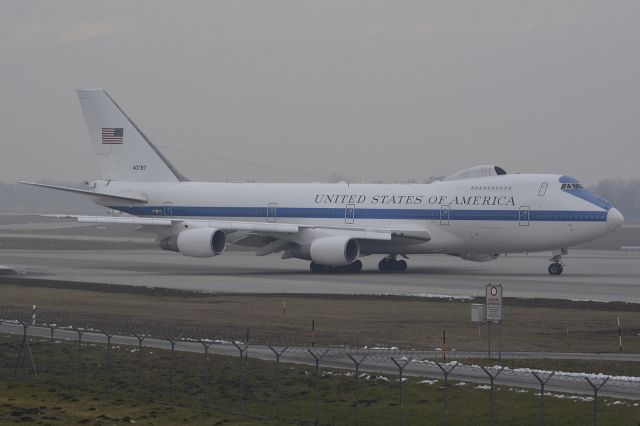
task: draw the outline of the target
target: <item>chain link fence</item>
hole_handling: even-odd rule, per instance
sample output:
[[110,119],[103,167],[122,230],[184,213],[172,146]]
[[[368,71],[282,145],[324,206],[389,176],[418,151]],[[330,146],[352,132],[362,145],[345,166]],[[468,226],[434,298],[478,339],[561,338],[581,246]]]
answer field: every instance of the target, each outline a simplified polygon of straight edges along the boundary
[[[468,416],[476,416],[474,423],[507,424],[514,420],[513,404],[524,404],[528,421],[535,416],[544,425],[545,418],[567,411],[558,407],[562,399],[582,402],[573,406],[572,415],[596,424],[608,415],[617,420],[619,405],[624,404],[636,424],[640,419],[640,378],[507,368],[501,365],[471,365],[443,359],[442,351],[335,345],[314,335],[300,336],[261,333],[255,334],[245,328],[178,327],[169,323],[136,321],[132,319],[42,312],[35,319],[31,312],[0,310],[2,342],[0,353],[0,377],[19,379],[108,392],[121,397],[175,405],[213,409],[260,419],[276,419],[283,422],[318,424],[389,424],[459,423]],[[482,358],[480,353],[467,353],[463,356]],[[503,352],[502,359],[508,359],[517,355]]]

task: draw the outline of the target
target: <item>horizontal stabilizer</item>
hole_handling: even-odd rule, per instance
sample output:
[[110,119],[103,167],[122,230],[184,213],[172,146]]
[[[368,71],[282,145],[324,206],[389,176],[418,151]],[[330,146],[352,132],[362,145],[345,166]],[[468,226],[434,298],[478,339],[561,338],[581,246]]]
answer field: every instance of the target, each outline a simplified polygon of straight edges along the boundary
[[104,197],[123,201],[141,203],[145,203],[148,201],[141,197],[137,197],[111,194],[92,191],[68,187],[52,185],[24,181],[20,181],[17,183],[40,187],[64,191],[74,193],[96,197]]

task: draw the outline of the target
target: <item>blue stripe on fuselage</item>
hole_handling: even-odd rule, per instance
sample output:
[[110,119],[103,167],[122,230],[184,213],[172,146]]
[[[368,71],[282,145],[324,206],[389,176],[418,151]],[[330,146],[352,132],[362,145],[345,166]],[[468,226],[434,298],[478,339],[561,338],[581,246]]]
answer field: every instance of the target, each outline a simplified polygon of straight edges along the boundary
[[[137,216],[164,217],[168,216],[183,217],[230,217],[267,219],[267,207],[221,207],[171,206],[171,212],[165,212],[165,206],[128,207],[110,207]],[[354,208],[355,219],[418,220],[441,220],[441,209],[378,209]],[[605,222],[607,217],[607,211],[570,211],[548,210],[530,210],[529,215],[529,221],[558,221]],[[450,220],[505,221],[519,221],[521,212],[517,210],[474,210],[452,209],[448,211]],[[277,207],[275,216],[281,218],[344,219],[346,214],[345,208],[315,208]]]
[[604,199],[594,194],[587,190],[581,189],[565,189],[562,191],[584,200],[607,211],[613,207],[611,203]]
[[[579,198],[603,209],[607,211],[614,206],[608,201],[596,195],[585,189],[572,189],[563,189],[562,191],[569,194]],[[558,179],[560,183],[579,183],[577,179],[569,176],[562,176]]]

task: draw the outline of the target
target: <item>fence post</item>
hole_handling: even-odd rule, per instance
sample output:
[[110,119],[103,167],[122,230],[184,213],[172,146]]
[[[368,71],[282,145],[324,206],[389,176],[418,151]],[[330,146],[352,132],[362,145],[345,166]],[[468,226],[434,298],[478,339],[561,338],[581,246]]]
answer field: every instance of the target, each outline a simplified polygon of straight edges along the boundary
[[395,363],[399,370],[400,394],[400,422],[401,426],[403,426],[405,422],[404,415],[404,394],[403,373],[404,369],[411,359],[407,359],[401,363],[397,361],[394,357],[389,358]]
[[143,391],[144,384],[143,369],[143,342],[146,337],[144,333],[138,333],[134,331],[130,331],[132,335],[137,338],[138,342],[138,395],[141,396]]
[[104,334],[107,340],[106,364],[106,388],[111,389],[112,374],[112,370],[111,341],[112,337],[117,333],[117,330],[109,333],[103,329],[99,330]]
[[541,412],[540,416],[541,420],[541,425],[544,426],[544,415],[545,413],[544,406],[545,386],[548,381],[554,376],[555,372],[550,372],[545,379],[535,371],[532,371],[532,373],[539,382],[541,387],[540,393],[541,407],[540,405]]
[[592,388],[594,392],[594,413],[593,422],[594,426],[597,425],[598,421],[598,393],[601,388],[608,382],[609,378],[610,377],[606,377],[599,385],[591,381],[589,377],[585,377],[585,379],[589,384]]
[[279,377],[280,359],[281,355],[289,348],[285,347],[279,352],[270,345],[268,346],[276,356],[276,387],[275,385],[276,404],[275,417],[280,419],[280,377]]
[[356,390],[355,413],[356,425],[359,425],[360,421],[359,416],[359,409],[360,391],[359,374],[359,370],[360,366],[364,361],[367,358],[368,354],[363,355],[359,360],[355,359],[351,354],[347,354],[352,361],[355,365]]
[[206,339],[199,339],[199,342],[203,345],[204,349],[203,372],[203,394],[204,392],[203,401],[203,407],[208,407],[208,401],[209,397],[208,392],[208,352],[209,348],[213,343],[213,341]]
[[175,338],[171,338],[166,334],[164,334],[164,338],[170,343],[171,347],[170,358],[171,372],[170,379],[171,401],[173,403],[175,403],[175,347],[176,343],[181,339],[181,335]]
[[494,375],[486,368],[483,366],[481,366],[484,372],[489,376],[490,380],[490,418],[491,426],[495,424],[494,396],[494,384],[495,378],[497,378],[499,374],[503,371],[505,367],[503,366],[499,368],[497,373]]
[[55,365],[54,358],[54,343],[55,345],[54,334],[56,327],[57,329],[57,324],[53,323],[44,323],[43,325],[50,329],[49,344],[48,371],[51,377],[53,375],[54,365]]
[[491,342],[491,322],[489,321],[487,321],[487,341],[488,359],[492,359]]
[[30,322],[25,322],[19,318],[17,321],[22,325],[23,329],[23,334],[21,342],[15,369],[14,372],[14,376],[16,376],[18,369],[20,365],[24,365],[25,359],[28,356],[30,360],[33,373],[37,379],[37,372],[32,353],[29,341],[28,334],[28,329],[31,324]]
[[78,335],[78,349],[79,363],[80,377],[79,375],[80,385],[83,386],[84,384],[84,367],[83,363],[82,344],[82,336],[86,331],[86,329],[81,329],[74,326],[72,326],[72,328]]
[[[446,426],[448,423],[448,376],[458,365],[457,361],[452,364],[443,364],[436,361],[436,365],[441,369],[444,374],[444,397],[443,401],[444,405],[444,425]],[[445,365],[449,365],[451,368],[445,368]]]
[[311,354],[315,361],[315,419],[314,424],[317,425],[319,424],[319,401],[320,397],[319,388],[319,364],[321,359],[328,353],[329,349],[325,349],[323,353],[319,357],[312,349],[308,348],[308,352]]
[[234,346],[239,350],[240,360],[240,390],[241,412],[244,413],[245,411],[245,393],[244,389],[245,385],[244,374],[244,356],[245,352],[251,344],[247,343],[242,346],[238,345],[234,340],[233,342]]

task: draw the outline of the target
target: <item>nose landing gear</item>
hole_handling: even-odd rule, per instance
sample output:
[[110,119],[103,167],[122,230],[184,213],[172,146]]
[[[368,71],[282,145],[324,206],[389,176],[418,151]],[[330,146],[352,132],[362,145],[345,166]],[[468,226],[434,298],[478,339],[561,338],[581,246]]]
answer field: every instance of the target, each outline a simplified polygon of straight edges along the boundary
[[378,265],[380,272],[395,272],[406,271],[408,266],[406,261],[401,259],[400,261],[396,259],[397,255],[389,255],[381,260]]
[[562,274],[563,270],[563,265],[559,263],[556,262],[549,265],[548,270],[549,274],[552,275],[558,275]]
[[562,259],[562,255],[569,253],[566,249],[562,249],[560,254],[554,254],[550,260],[553,263],[548,267],[548,271],[550,275],[558,275],[562,274],[564,265],[561,259]]

